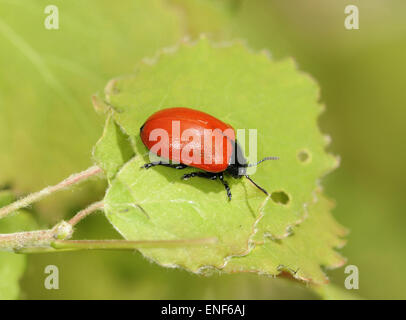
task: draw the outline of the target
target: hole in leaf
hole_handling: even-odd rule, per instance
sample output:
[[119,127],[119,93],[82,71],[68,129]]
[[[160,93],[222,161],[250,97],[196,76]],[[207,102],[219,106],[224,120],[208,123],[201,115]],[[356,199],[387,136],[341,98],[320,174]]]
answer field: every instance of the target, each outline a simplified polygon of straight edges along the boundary
[[298,152],[297,156],[299,161],[303,163],[311,161],[310,160],[310,155],[308,151],[306,150],[302,150]]
[[279,191],[277,192],[273,192],[271,195],[271,199],[276,203],[282,204],[284,205],[288,204],[290,199],[288,195],[288,194],[283,191]]

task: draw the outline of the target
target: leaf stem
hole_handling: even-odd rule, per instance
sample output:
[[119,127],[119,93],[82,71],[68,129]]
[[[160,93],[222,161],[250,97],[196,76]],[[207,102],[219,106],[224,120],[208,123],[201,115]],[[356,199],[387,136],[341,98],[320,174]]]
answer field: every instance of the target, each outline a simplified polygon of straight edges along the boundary
[[66,179],[54,186],[49,186],[38,192],[31,194],[0,209],[0,219],[5,217],[17,210],[28,206],[33,203],[38,201],[51,194],[64,189],[88,179],[93,176],[98,174],[102,172],[101,168],[97,166],[92,166],[86,170],[79,173],[74,174],[70,176]]
[[86,208],[80,211],[72,218],[67,222],[73,227],[83,219],[92,213],[96,211],[101,210],[104,206],[103,200],[92,204]]
[[143,248],[172,248],[190,246],[213,244],[217,242],[217,238],[203,238],[199,239],[175,240],[150,240],[140,241],[118,240],[56,240],[50,244],[54,249],[86,250],[90,249],[95,250],[131,250]]

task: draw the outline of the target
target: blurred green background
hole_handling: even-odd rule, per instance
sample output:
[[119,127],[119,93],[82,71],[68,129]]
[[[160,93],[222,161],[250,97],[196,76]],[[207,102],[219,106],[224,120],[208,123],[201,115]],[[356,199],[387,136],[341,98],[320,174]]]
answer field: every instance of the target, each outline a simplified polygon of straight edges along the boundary
[[[319,122],[323,132],[333,137],[330,151],[341,156],[341,167],[323,180],[326,193],[338,202],[334,214],[337,220],[349,228],[348,244],[342,251],[349,263],[358,266],[360,274],[359,295],[371,299],[406,299],[406,293],[406,234],[403,230],[406,223],[404,186],[406,155],[404,148],[406,132],[406,91],[403,87],[406,82],[406,2],[391,0],[305,0],[141,0],[113,2],[105,0],[52,1],[59,9],[59,30],[45,30],[44,25],[46,1],[0,0],[0,156],[0,185],[10,185],[20,196],[59,181],[71,173],[86,169],[91,163],[91,148],[101,134],[103,121],[93,110],[90,99],[91,95],[101,90],[110,78],[131,72],[140,59],[153,56],[159,48],[174,45],[186,36],[193,38],[204,32],[217,41],[243,39],[255,50],[267,49],[275,60],[290,56],[295,58],[300,69],[312,75],[321,86],[321,102],[327,107]],[[286,280],[252,275],[234,275],[206,277],[193,275],[183,271],[159,268],[135,253],[105,252],[81,252],[35,255],[29,256],[27,270],[21,282],[22,287],[21,298],[31,299],[142,298],[247,298],[264,299],[317,298],[307,287]],[[103,196],[104,183],[92,182],[48,199],[35,206],[41,226],[48,226]],[[84,238],[111,238],[119,236],[100,214],[89,218],[79,226],[78,236]],[[46,290],[43,285],[45,265],[56,264],[61,271],[60,290]],[[360,15],[360,30],[344,29],[344,8],[350,4],[358,5]],[[343,288],[344,268],[328,272],[332,282]]]

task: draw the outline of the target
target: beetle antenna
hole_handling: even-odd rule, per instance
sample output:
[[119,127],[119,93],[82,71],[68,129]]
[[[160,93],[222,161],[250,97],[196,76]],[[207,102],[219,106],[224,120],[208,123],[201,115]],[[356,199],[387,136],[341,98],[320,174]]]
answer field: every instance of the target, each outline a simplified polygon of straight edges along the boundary
[[279,160],[279,157],[266,157],[256,163],[254,164],[248,164],[247,167],[251,167],[256,166],[261,163],[268,160]]
[[244,176],[255,186],[268,196],[269,196],[269,194],[265,189],[261,187],[256,183],[247,175]]

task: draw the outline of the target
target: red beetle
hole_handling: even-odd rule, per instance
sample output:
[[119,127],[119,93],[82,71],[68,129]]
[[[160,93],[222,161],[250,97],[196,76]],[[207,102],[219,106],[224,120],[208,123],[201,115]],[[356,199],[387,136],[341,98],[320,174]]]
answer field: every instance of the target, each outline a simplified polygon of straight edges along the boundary
[[254,164],[248,164],[238,143],[235,138],[235,131],[233,127],[206,113],[188,108],[169,108],[158,111],[149,117],[140,129],[141,140],[152,153],[166,160],[148,163],[141,167],[147,169],[157,165],[161,165],[178,169],[182,169],[190,166],[203,170],[182,175],[182,179],[188,179],[194,177],[200,177],[214,180],[219,179],[226,189],[227,195],[231,201],[231,192],[228,184],[224,179],[224,174],[228,173],[235,178],[245,177],[265,194],[269,195],[267,191],[255,183],[246,173],[246,168],[257,165],[266,160],[276,160],[278,157],[267,157]]

